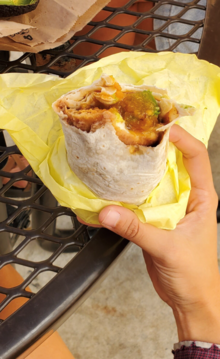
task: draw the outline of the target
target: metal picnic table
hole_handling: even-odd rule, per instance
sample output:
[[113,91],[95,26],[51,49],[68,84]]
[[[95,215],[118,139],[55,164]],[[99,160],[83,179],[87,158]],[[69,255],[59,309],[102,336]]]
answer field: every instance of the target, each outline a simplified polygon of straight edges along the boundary
[[[80,304],[90,293],[94,287],[128,246],[128,241],[105,229],[93,230],[77,222],[74,213],[68,208],[59,206],[52,195],[39,178],[30,173],[30,166],[17,173],[4,172],[1,165],[0,170],[0,176],[11,178],[3,187],[0,182],[0,268],[8,264],[15,264],[28,268],[28,274],[22,283],[14,288],[6,288],[0,287],[0,293],[4,294],[5,298],[0,304],[0,311],[12,300],[18,297],[24,297],[29,299],[23,306],[8,318],[0,323],[0,359],[15,358],[26,350],[45,334],[57,328]],[[207,7],[201,4],[200,0],[185,1],[165,0],[149,0],[152,4],[151,9],[147,12],[134,11],[133,6],[136,0],[128,0],[123,7],[115,7],[107,6],[103,9],[104,19],[91,21],[83,33],[77,34],[69,41],[59,48],[44,51],[38,54],[29,53],[21,54],[16,60],[12,60],[7,52],[1,53],[0,64],[1,73],[16,72],[42,73],[53,74],[65,77],[80,68],[90,63],[97,61],[101,55],[113,48],[119,51],[134,51],[157,52],[155,45],[157,38],[170,40],[170,46],[164,50],[173,51],[178,51],[181,44],[188,42],[197,46],[198,57],[220,66],[220,48],[219,44],[220,32],[219,22],[220,14],[220,4],[215,0],[207,0]],[[23,258],[19,255],[32,241],[42,241],[42,250],[49,252],[46,259],[38,261]],[[31,292],[26,289],[36,277],[46,271],[51,271],[55,276],[36,293]],[[5,146],[1,130],[0,135],[0,164],[5,162],[9,155],[20,153],[16,146]],[[63,216],[69,217],[73,224],[71,230],[60,230],[56,228],[56,221]],[[63,268],[56,264],[56,260],[65,251],[77,253]],[[170,33],[167,29],[176,22],[190,27],[186,34]],[[115,31],[115,36],[108,40],[95,36],[97,32],[107,28]],[[162,24],[159,28],[148,30],[143,29],[143,24],[150,19],[159,20]],[[130,33],[136,34],[142,39],[140,43],[129,44],[122,40]],[[24,191],[13,188],[13,183],[20,180],[26,180],[29,184],[29,189]],[[177,10],[175,15],[162,15],[161,8],[166,5],[172,5]],[[195,9],[199,10],[203,16],[199,19],[190,20],[184,15]],[[87,55],[81,53],[79,49],[82,43],[86,49],[91,44],[96,46],[96,51]],[[129,20],[126,26],[120,25],[114,19],[125,14]],[[202,38],[197,35],[203,29]]]

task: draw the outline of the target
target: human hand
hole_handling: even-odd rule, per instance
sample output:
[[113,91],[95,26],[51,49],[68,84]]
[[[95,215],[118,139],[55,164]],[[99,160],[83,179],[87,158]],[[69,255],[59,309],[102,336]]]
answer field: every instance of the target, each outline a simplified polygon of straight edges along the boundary
[[186,215],[173,231],[162,230],[148,224],[141,223],[133,212],[125,208],[117,206],[110,206],[103,209],[98,217],[101,225],[130,240],[135,243],[143,249],[147,268],[153,284],[158,294],[173,310],[177,325],[180,340],[199,340],[220,343],[220,283],[217,258],[217,227],[216,218],[217,196],[213,184],[210,164],[207,151],[204,145],[189,134],[180,127],[175,125],[170,131],[170,139],[183,154],[184,164],[190,176],[192,187]]

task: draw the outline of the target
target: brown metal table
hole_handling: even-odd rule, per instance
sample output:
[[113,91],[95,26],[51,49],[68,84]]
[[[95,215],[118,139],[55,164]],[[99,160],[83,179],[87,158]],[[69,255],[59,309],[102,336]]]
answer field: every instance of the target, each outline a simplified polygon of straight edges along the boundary
[[[0,257],[0,268],[8,264],[14,264],[21,265],[30,269],[30,273],[20,285],[14,288],[0,288],[0,293],[4,294],[5,298],[0,304],[0,311],[13,299],[21,296],[30,299],[20,309],[0,324],[0,359],[15,358],[23,352],[52,328],[56,329],[77,307],[81,303],[127,246],[128,241],[104,229],[93,231],[77,222],[74,215],[70,209],[59,206],[49,191],[38,178],[28,175],[30,166],[22,171],[14,174],[0,170],[0,176],[11,178],[5,186],[0,186],[0,247],[5,248],[5,252]],[[218,23],[220,16],[220,4],[215,0],[209,0],[207,10],[200,0],[184,0],[180,1],[168,0],[149,0],[154,5],[149,12],[144,13],[133,11],[132,6],[136,0],[130,0],[121,8],[115,8],[108,6],[104,8],[105,19],[101,21],[94,21],[90,22],[87,30],[81,35],[77,35],[64,45],[57,49],[45,51],[40,54],[25,53],[16,60],[10,61],[7,53],[1,53],[0,62],[1,73],[16,72],[24,72],[56,74],[64,77],[81,67],[98,60],[100,55],[112,47],[125,51],[129,50],[151,52],[158,50],[149,47],[158,37],[171,40],[172,44],[166,50],[177,51],[182,43],[187,42],[196,44],[198,48],[198,56],[220,66],[220,48],[219,44],[220,30]],[[39,261],[34,261],[23,259],[19,255],[30,243],[38,240],[43,241],[46,249],[49,243],[50,251],[45,260]],[[31,293],[25,289],[39,274],[48,271],[55,273],[55,277],[37,293]],[[66,215],[72,219],[73,227],[71,231],[59,231],[55,229],[56,218]],[[78,251],[77,255],[63,268],[55,264],[56,259],[66,250]],[[0,164],[11,154],[18,154],[19,150],[14,146],[8,147],[1,141],[0,152]],[[77,48],[82,43],[86,44],[91,43],[99,47],[96,52],[86,56],[77,52]],[[167,28],[176,22],[189,26],[189,31],[183,34],[171,33],[167,32]],[[94,35],[103,28],[109,28],[116,31],[115,37],[109,40],[99,39]],[[12,188],[14,182],[23,179],[29,181],[31,190],[27,193]],[[134,45],[129,45],[123,42],[123,37],[130,33],[142,35],[142,41]],[[161,21],[162,25],[154,30],[143,30],[141,25],[150,18]],[[176,15],[164,16],[160,11],[164,5],[172,5],[177,8]],[[204,15],[202,19],[187,20],[186,13],[196,8]],[[129,18],[130,24],[126,26],[115,24],[113,19],[123,14]],[[15,241],[19,237],[19,245],[15,244],[13,251],[7,248],[9,241]],[[199,29],[203,29],[203,35],[201,40],[197,35]],[[32,220],[32,227],[28,229],[30,216]],[[64,69],[63,64],[68,64]]]

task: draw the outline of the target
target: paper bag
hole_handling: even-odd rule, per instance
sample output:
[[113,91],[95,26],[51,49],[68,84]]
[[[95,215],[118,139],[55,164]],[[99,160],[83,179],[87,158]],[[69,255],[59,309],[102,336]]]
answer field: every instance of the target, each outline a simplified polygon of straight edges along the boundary
[[14,51],[31,52],[35,53],[60,46],[71,38],[76,32],[81,30],[110,0],[89,0],[85,1],[71,0],[40,0],[39,4],[35,10],[29,13],[23,15],[12,17],[8,19],[0,21],[0,50]]

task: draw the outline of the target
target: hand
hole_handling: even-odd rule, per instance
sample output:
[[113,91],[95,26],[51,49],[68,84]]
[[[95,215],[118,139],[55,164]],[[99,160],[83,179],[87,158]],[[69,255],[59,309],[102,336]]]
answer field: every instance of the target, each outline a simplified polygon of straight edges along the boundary
[[141,223],[133,212],[125,208],[117,206],[110,206],[103,209],[99,216],[100,224],[139,245],[143,250],[148,271],[156,291],[159,295],[173,310],[177,325],[180,340],[199,340],[220,343],[220,281],[217,258],[217,234],[216,211],[218,199],[213,184],[210,164],[207,151],[204,145],[193,137],[180,127],[176,125],[170,131],[170,139],[183,154],[184,164],[190,176],[192,188],[185,218],[180,221],[175,230],[171,231],[158,229],[151,225]]

